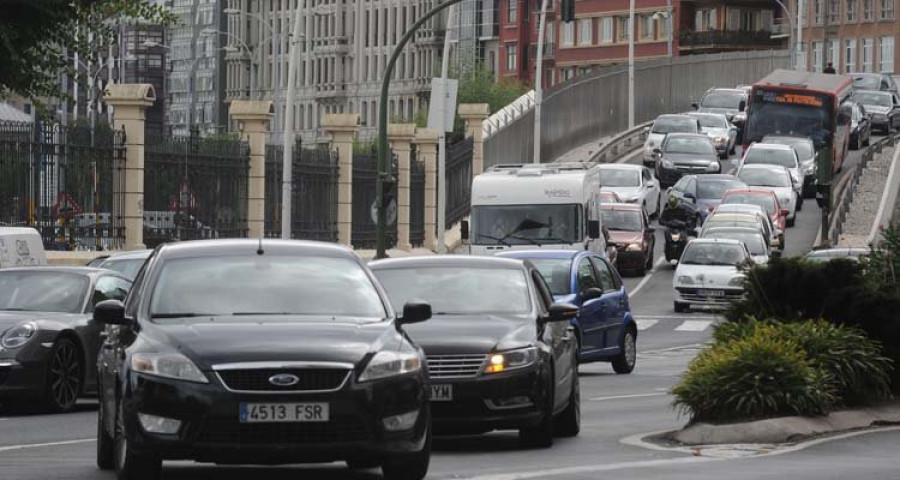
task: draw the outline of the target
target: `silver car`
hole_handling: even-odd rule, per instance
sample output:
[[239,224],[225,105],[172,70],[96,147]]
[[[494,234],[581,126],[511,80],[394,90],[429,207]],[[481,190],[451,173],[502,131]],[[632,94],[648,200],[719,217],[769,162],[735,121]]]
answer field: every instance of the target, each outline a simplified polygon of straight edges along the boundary
[[735,153],[735,147],[737,135],[737,128],[729,122],[727,116],[723,114],[690,112],[689,115],[698,119],[700,123],[702,133],[706,133],[713,142],[717,152],[722,159],[726,159],[729,154]]

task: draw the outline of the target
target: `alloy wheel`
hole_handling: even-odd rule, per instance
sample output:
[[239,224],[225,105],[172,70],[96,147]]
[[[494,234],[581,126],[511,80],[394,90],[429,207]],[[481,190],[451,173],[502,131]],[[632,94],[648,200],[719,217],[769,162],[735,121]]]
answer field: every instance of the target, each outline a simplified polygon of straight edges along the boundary
[[82,379],[82,364],[78,349],[71,340],[61,339],[57,344],[52,354],[49,365],[50,399],[58,410],[68,410],[74,405],[80,392]]

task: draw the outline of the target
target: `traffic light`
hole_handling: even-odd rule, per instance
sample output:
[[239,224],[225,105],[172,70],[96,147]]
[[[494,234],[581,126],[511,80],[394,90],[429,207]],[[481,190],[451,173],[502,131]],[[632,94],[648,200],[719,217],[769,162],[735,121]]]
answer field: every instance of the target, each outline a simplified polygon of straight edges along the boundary
[[575,0],[561,0],[561,20],[566,23],[575,21]]

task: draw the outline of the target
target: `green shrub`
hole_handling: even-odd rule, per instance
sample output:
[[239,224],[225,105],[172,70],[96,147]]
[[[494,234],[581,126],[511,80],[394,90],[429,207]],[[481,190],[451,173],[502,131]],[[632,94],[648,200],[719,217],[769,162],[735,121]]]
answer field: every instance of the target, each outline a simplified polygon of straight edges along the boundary
[[827,413],[834,400],[831,383],[821,369],[814,367],[796,342],[781,335],[775,326],[758,324],[752,334],[724,343],[717,343],[702,352],[691,363],[681,381],[672,391],[676,398],[675,406],[691,416],[692,423],[698,421],[720,423],[789,415],[813,415]]

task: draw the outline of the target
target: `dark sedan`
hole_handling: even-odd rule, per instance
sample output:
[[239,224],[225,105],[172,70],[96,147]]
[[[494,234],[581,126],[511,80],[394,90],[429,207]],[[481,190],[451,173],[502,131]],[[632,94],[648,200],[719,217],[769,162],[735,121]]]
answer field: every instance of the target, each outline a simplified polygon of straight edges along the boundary
[[863,105],[865,110],[870,116],[872,128],[878,130],[886,135],[900,126],[900,98],[896,93],[885,91],[870,91],[863,90],[855,92],[851,98],[852,101]]
[[132,282],[117,273],[88,267],[26,267],[0,270],[0,393],[0,403],[6,406],[62,412],[72,409],[80,395],[94,395],[97,390],[97,376],[94,367],[101,342],[100,336],[103,326],[90,319],[96,303],[110,299],[124,300]]
[[135,278],[138,272],[146,260],[151,255],[152,250],[138,250],[118,253],[107,256],[99,257],[87,264],[90,266],[112,270],[118,272],[131,279]]
[[578,308],[568,303],[554,303],[552,292],[539,272],[532,264],[518,260],[484,257],[443,256],[374,261],[370,265],[396,306],[412,299],[421,299],[433,305],[435,317],[431,322],[409,328],[409,334],[426,352],[431,383],[432,414],[436,433],[478,433],[502,429],[518,429],[522,445],[544,447],[552,445],[554,435],[575,436],[580,430],[580,393],[577,370],[577,344],[575,332],[569,321],[577,315]]
[[428,304],[408,303],[398,318],[375,278],[353,252],[341,246],[314,242],[271,240],[208,240],[163,245],[146,261],[125,304],[113,299],[97,305],[93,318],[111,326],[100,357],[100,413],[98,417],[97,462],[100,469],[115,469],[119,479],[158,479],[163,460],[181,459],[229,464],[266,464],[345,461],[353,468],[381,467],[387,479],[421,479],[426,475],[430,457],[430,418],[424,353],[405,335],[401,326],[431,317]]
[[870,145],[871,139],[872,122],[870,120],[870,115],[866,112],[865,108],[862,104],[854,102],[849,102],[852,111],[851,118],[851,125],[850,144],[849,148],[853,150],[859,150],[861,147]]
[[657,174],[661,185],[665,187],[671,186],[680,179],[683,175],[721,172],[721,165],[713,143],[705,134],[669,134],[659,149],[653,150],[658,160],[656,164]]
[[644,276],[648,270],[652,269],[654,261],[653,257],[655,245],[655,229],[651,227],[648,216],[639,205],[625,204],[602,204],[601,209],[602,224],[610,231],[610,245],[615,247],[617,251],[615,265],[618,271],[633,271],[639,276]]

